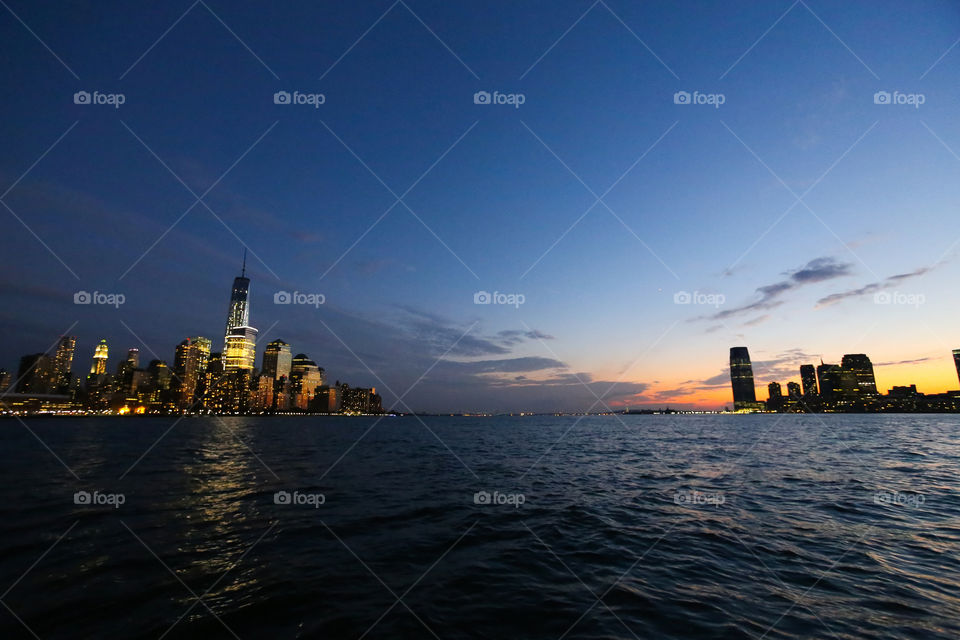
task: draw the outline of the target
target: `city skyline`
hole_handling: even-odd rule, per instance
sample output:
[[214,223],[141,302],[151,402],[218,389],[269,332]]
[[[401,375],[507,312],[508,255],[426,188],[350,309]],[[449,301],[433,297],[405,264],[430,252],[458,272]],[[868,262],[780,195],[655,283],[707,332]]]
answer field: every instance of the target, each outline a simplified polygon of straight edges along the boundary
[[[222,313],[221,286],[245,248],[261,343],[282,335],[352,381],[382,389],[387,405],[406,393],[405,402],[428,411],[570,410],[589,405],[720,408],[729,403],[726,345],[750,344],[757,381],[796,381],[799,364],[870,352],[880,388],[913,383],[932,393],[956,389],[950,353],[960,342],[955,326],[960,158],[959,87],[952,81],[960,8],[936,1],[906,16],[897,3],[879,3],[868,12],[832,3],[771,3],[741,7],[734,25],[726,7],[698,7],[679,25],[671,8],[627,3],[512,5],[508,22],[469,5],[370,4],[348,11],[312,5],[294,13],[245,5],[151,8],[148,21],[120,7],[65,19],[52,7],[10,4],[29,29],[8,14],[0,28],[11,53],[7,84],[32,88],[10,95],[1,129],[10,145],[0,164],[4,221],[0,362],[12,370],[21,354],[43,350],[59,335],[78,335],[85,350],[101,339],[162,354]],[[313,296],[323,304],[274,304],[280,292]],[[198,65],[189,51],[199,41],[218,52]],[[73,304],[80,291],[104,296],[105,303]]]

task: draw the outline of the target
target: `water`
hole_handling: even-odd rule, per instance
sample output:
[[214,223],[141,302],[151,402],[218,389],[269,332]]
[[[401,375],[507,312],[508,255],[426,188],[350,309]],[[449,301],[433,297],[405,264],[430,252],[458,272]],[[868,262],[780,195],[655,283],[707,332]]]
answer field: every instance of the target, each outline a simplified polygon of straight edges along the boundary
[[[953,416],[764,416],[644,416],[569,418],[391,418],[356,418],[185,418],[126,418],[41,419],[1,421],[0,550],[0,637],[7,638],[301,638],[960,638],[960,418]],[[75,491],[101,492],[95,499],[123,504],[76,505]],[[297,492],[298,504],[274,504],[276,491]],[[490,503],[475,504],[475,493],[489,492]]]

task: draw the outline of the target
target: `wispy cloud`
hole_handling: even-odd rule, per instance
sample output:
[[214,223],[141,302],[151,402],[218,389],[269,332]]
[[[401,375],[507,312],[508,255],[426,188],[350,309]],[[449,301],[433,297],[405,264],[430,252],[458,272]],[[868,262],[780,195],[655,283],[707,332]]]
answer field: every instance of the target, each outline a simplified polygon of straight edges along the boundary
[[812,260],[797,270],[786,272],[783,280],[763,286],[757,288],[756,292],[759,297],[756,301],[736,307],[723,310],[707,316],[702,316],[695,319],[723,320],[728,318],[758,311],[770,310],[784,304],[784,296],[788,293],[804,286],[850,275],[852,265],[848,263],[842,263],[831,257],[822,257]]
[[829,295],[817,301],[817,309],[826,306],[838,303],[849,298],[855,298],[876,293],[883,290],[891,288],[900,284],[905,281],[922,276],[936,268],[938,264],[930,267],[921,267],[910,272],[894,275],[887,278],[879,282],[871,283],[861,287]]

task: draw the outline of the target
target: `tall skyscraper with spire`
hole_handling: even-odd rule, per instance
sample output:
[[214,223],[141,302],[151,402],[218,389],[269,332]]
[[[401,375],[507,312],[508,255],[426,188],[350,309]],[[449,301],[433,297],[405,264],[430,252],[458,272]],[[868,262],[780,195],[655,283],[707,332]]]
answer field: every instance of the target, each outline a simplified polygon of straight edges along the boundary
[[226,325],[225,336],[229,336],[233,328],[249,325],[249,305],[248,301],[250,280],[245,275],[245,268],[246,252],[244,251],[243,263],[241,276],[235,278],[232,289]]
[[241,275],[234,279],[227,319],[223,355],[224,370],[252,370],[254,366],[256,336],[258,332],[255,328],[249,325],[249,288],[250,280],[245,275],[246,250],[244,252],[243,265]]

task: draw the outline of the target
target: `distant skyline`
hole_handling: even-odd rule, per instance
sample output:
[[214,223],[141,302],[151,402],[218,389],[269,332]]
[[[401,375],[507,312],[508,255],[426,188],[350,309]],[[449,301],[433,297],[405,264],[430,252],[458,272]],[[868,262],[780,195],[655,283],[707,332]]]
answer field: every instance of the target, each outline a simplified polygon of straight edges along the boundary
[[[869,354],[880,390],[911,383],[929,394],[960,388],[951,350],[960,347],[957,254],[960,243],[960,126],[957,121],[960,6],[951,2],[854,4],[818,1],[664,6],[619,2],[515,3],[494,12],[482,6],[410,1],[284,8],[252,3],[165,4],[150,9],[96,4],[80,14],[14,0],[0,14],[8,94],[0,127],[7,143],[0,159],[0,299],[0,367],[14,372],[21,355],[46,350],[63,334],[78,335],[74,372],[88,369],[95,345],[105,338],[114,354],[139,347],[142,361],[173,358],[173,347],[190,335],[221,341],[226,290],[247,248],[251,322],[258,330],[256,366],[268,341],[282,338],[337,378],[379,389],[385,405],[432,411],[540,411],[658,406],[715,408],[731,405],[728,347],[749,344],[759,397],[769,381],[800,382],[800,364],[838,361],[846,352]],[[123,304],[73,304],[77,291],[123,295]],[[274,303],[282,292],[299,293],[304,304]]]

